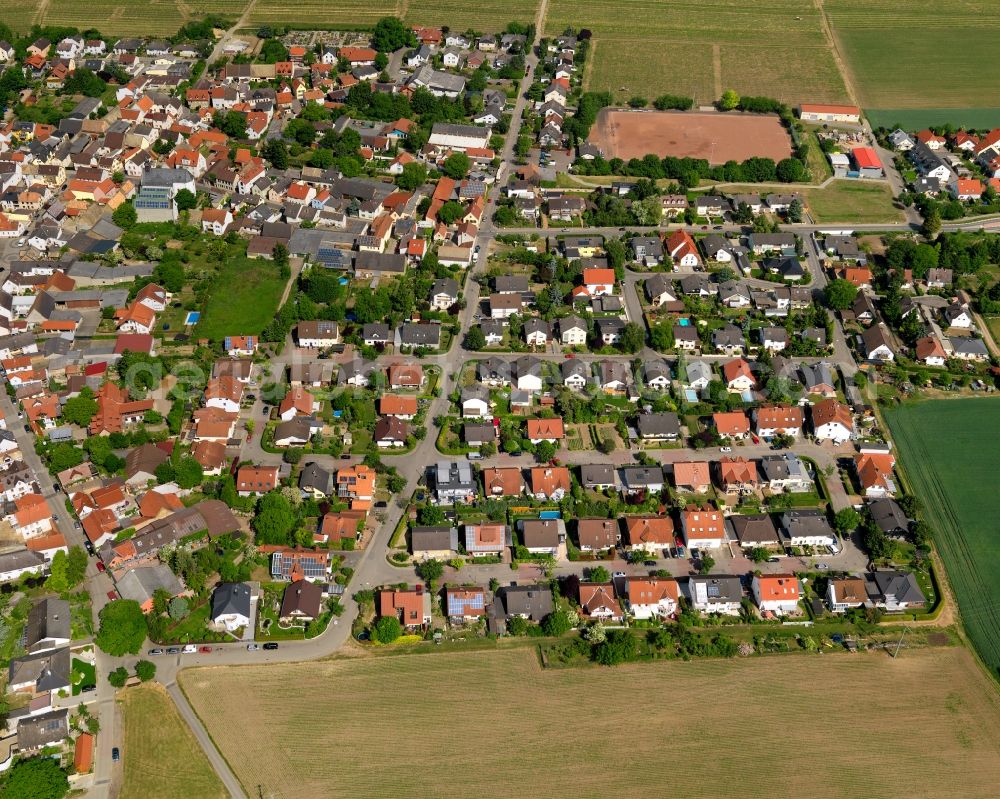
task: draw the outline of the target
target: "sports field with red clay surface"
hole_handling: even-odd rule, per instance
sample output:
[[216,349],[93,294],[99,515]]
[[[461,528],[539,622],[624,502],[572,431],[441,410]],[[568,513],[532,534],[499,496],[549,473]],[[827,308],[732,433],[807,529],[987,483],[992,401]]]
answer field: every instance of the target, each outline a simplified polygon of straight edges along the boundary
[[706,159],[713,165],[722,164],[729,160],[742,161],[750,157],[767,157],[777,162],[792,154],[790,137],[777,116],[740,113],[641,111],[618,109],[603,109],[598,115],[588,140],[599,147],[607,159],[618,158],[625,160],[641,158],[650,153],[663,157],[667,156]]

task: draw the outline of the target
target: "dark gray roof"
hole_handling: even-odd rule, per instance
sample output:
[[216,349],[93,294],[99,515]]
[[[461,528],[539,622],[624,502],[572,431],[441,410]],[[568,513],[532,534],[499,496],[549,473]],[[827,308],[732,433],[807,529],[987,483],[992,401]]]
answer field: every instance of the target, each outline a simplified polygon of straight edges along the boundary
[[8,672],[8,685],[29,682],[34,683],[34,692],[57,691],[70,685],[70,651],[68,646],[11,660]]
[[672,412],[641,414],[637,417],[637,429],[641,437],[675,437],[680,435],[680,425],[678,415]]
[[411,548],[412,552],[443,550],[458,551],[458,528],[445,525],[438,526],[426,526],[414,527],[411,531]]
[[334,480],[333,473],[328,471],[323,468],[316,462],[309,462],[303,469],[300,475],[299,482],[299,487],[305,489],[320,491],[325,494],[330,494],[333,488]]
[[891,498],[880,498],[869,501],[868,508],[873,520],[883,532],[889,533],[908,530],[909,522],[905,514],[897,502]]
[[47,649],[46,641],[53,639],[63,639],[67,641],[71,638],[70,615],[69,601],[53,597],[49,597],[40,601],[33,606],[29,612],[25,632],[25,647],[28,652]]
[[616,482],[616,472],[614,467],[609,464],[585,464],[580,466],[581,482],[584,487],[591,487],[601,485],[614,485]]
[[211,603],[211,618],[215,619],[225,614],[239,614],[249,618],[251,614],[251,590],[249,585],[245,583],[219,583],[213,593]]
[[692,599],[703,599],[710,605],[731,602],[738,602],[742,600],[743,594],[742,585],[739,576],[725,575],[706,575],[702,576],[693,576],[689,578],[688,588]]
[[741,515],[733,514],[726,520],[734,535],[742,546],[755,546],[778,545],[779,541],[778,534],[772,519],[768,514]]
[[68,709],[59,709],[42,714],[21,719],[17,725],[18,748],[23,751],[33,751],[49,745],[61,742],[68,734]]
[[524,616],[535,622],[539,622],[554,609],[552,591],[546,584],[537,585],[512,586],[501,589],[499,593],[507,616]]
[[908,572],[884,570],[865,575],[866,587],[869,597],[875,601],[885,602],[889,597],[893,597],[896,603],[917,604],[925,603],[926,599],[919,587],[913,574]]

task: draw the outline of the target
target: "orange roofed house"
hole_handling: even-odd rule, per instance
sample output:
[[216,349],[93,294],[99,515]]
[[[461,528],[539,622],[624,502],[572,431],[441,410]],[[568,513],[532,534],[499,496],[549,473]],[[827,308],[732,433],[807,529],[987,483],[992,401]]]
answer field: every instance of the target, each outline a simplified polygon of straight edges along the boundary
[[678,611],[680,592],[677,580],[645,577],[631,577],[626,579],[626,591],[629,612],[637,619],[666,618],[672,617]]
[[372,500],[374,496],[376,481],[376,472],[371,468],[362,464],[358,464],[351,467],[338,470],[336,480],[338,497],[351,500],[353,508],[355,500],[368,502]]
[[721,547],[726,538],[723,512],[707,505],[703,507],[691,506],[681,512],[682,527],[686,544],[690,548],[702,548],[709,549]]
[[800,585],[798,578],[791,574],[775,574],[773,575],[755,575],[752,581],[751,588],[754,600],[762,612],[770,612],[780,615],[799,613]]
[[597,583],[577,582],[577,598],[582,616],[588,619],[611,621],[620,621],[623,616],[621,606],[615,595],[613,583]]
[[855,467],[864,496],[876,498],[894,496],[897,491],[894,480],[893,469],[895,462],[894,456],[888,452],[867,452],[863,451],[855,456],[854,461]]
[[529,419],[527,422],[527,436],[533,444],[537,444],[543,441],[549,442],[554,444],[562,440],[565,436],[563,420],[560,418],[548,418],[546,419]]
[[95,435],[125,432],[127,428],[142,422],[146,412],[153,409],[153,400],[149,399],[136,401],[130,400],[127,390],[119,387],[113,383],[109,382],[102,385],[96,395],[98,409],[91,421],[89,428],[90,434]]
[[759,476],[755,462],[739,457],[734,458],[724,457],[719,463],[719,473],[720,483],[725,493],[746,495],[755,492],[760,484]]
[[494,497],[502,497],[519,496],[524,492],[525,484],[520,469],[515,467],[487,467],[483,472],[484,493],[487,498]]
[[642,516],[626,517],[626,538],[628,548],[632,551],[643,550],[647,552],[654,552],[660,549],[671,547],[675,540],[675,530],[672,518],[666,515],[660,516]]
[[734,411],[730,412],[713,413],[713,422],[719,436],[730,438],[745,438],[749,433],[750,429],[749,422],[746,415],[743,411]]
[[536,499],[547,499],[559,501],[571,490],[571,480],[569,470],[565,467],[536,467],[531,469],[531,491]]
[[238,494],[243,497],[267,493],[277,488],[279,479],[279,467],[267,467],[243,466],[237,471],[236,486]]
[[431,624],[432,617],[431,610],[431,595],[423,589],[423,585],[412,589],[398,590],[381,590],[378,594],[378,613],[380,617],[387,616],[394,616],[399,619],[404,628],[410,629],[423,628]]
[[710,474],[708,462],[678,462],[673,465],[674,483],[678,491],[700,494],[707,493],[710,485]]

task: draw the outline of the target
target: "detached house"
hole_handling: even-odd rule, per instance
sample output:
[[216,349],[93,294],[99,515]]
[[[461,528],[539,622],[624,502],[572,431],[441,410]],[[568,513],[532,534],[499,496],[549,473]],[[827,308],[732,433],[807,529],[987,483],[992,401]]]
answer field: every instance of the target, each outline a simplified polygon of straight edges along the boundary
[[680,590],[677,581],[673,579],[630,577],[625,580],[625,590],[630,614],[636,619],[667,618],[673,617],[679,606]]
[[854,429],[853,418],[850,408],[834,399],[827,399],[814,404],[811,408],[812,423],[815,437],[819,440],[829,440],[839,445],[854,438]]
[[724,519],[722,512],[707,505],[703,507],[691,506],[681,512],[681,521],[685,542],[688,548],[694,548],[713,549],[722,546],[726,537]]
[[751,585],[751,591],[755,602],[762,612],[768,612],[778,615],[794,614],[800,611],[799,603],[800,597],[800,584],[798,578],[790,574],[777,574],[775,575],[754,575]]

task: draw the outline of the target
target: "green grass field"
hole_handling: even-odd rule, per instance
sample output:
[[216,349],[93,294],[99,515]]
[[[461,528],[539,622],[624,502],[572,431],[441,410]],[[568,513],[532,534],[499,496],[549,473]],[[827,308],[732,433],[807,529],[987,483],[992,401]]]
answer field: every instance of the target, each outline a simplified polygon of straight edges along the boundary
[[226,797],[227,792],[164,689],[159,684],[147,684],[130,688],[120,694],[119,702],[124,720],[124,741],[121,747],[124,779],[119,799],[210,799]]
[[857,224],[898,222],[903,220],[902,211],[894,207],[891,190],[885,182],[876,183],[855,181],[845,179],[834,181],[825,188],[805,188],[800,191],[806,198],[809,210],[816,222],[821,223],[838,221]]
[[1000,71],[986,65],[996,65],[996,44],[1000,29],[1000,15],[994,0],[963,0],[944,4],[936,0],[910,0],[904,4],[887,0],[825,0],[825,10],[864,107],[895,109],[910,108],[995,108],[1000,106]]
[[279,278],[277,267],[269,261],[244,258],[235,258],[227,261],[220,270],[211,289],[200,319],[192,332],[195,337],[218,341],[229,335],[259,334],[274,317],[286,282]]
[[991,398],[959,399],[904,404],[885,413],[906,476],[914,493],[921,499],[929,523],[936,529],[935,539],[955,593],[966,630],[978,652],[995,676],[1000,668],[1000,544],[997,521],[1000,516],[1000,493],[997,489],[997,475],[1000,470],[1000,400]]
[[549,0],[545,30],[549,36],[570,27],[591,29],[596,47],[586,82],[593,89],[611,89],[620,101],[637,94],[651,99],[662,93],[689,94],[699,103],[713,102],[725,88],[748,94],[767,94],[794,104],[804,100],[835,102],[847,100],[846,90],[821,27],[821,16],[810,0],[774,0],[765,5],[729,0],[711,0],[696,4],[672,0],[621,0],[612,3],[595,0]]
[[865,114],[872,126],[891,128],[900,126],[908,130],[918,130],[925,127],[951,124],[955,126],[976,129],[987,129],[1000,126],[1000,108],[966,108],[890,109],[866,109]]

